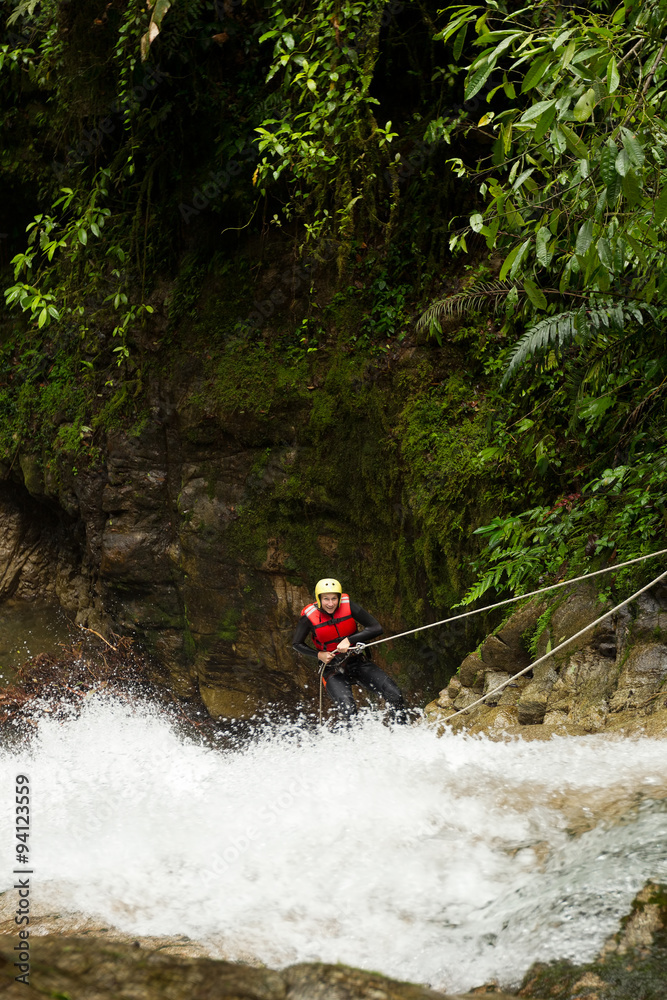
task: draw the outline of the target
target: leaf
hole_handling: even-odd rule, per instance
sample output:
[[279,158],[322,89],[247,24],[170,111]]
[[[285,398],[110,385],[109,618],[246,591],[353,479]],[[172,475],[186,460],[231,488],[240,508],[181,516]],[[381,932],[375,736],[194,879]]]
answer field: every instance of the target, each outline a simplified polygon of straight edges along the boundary
[[152,12],[151,19],[148,30],[141,38],[141,58],[142,62],[147,59],[150,47],[160,32],[163,18],[170,8],[173,0],[153,0],[153,4],[149,2],[148,6],[152,8]]
[[94,222],[92,222],[90,226],[91,232],[97,237],[101,236],[100,235],[100,230],[98,225]]
[[480,66],[466,84],[464,96],[465,101],[471,100],[482,88],[495,67],[493,63]]
[[536,258],[541,266],[547,268],[551,262],[553,255],[552,251],[548,250],[548,245],[552,236],[551,232],[548,227],[544,226],[538,230],[536,237]]
[[660,193],[654,204],[654,216],[656,224],[661,225],[667,217],[667,183]]
[[499,280],[502,281],[506,278],[508,272],[519,252],[521,246],[517,245],[509,253],[502,266],[499,276]]
[[551,108],[555,109],[556,99],[545,101],[541,101],[534,104],[523,113],[519,121],[522,123],[534,120],[541,117],[545,111]]
[[474,213],[470,218],[470,225],[472,229],[475,233],[480,233],[484,225],[483,220],[483,216],[478,213]]
[[522,172],[514,182],[512,190],[517,191],[521,187],[532,174],[536,168],[532,167]]
[[631,168],[631,163],[630,156],[627,150],[624,148],[618,152],[615,162],[616,171],[621,177],[625,177],[628,172]]
[[555,126],[552,130],[550,136],[550,140],[551,144],[557,152],[561,154],[564,153],[567,147],[567,142],[565,134],[559,126]]
[[607,88],[609,94],[613,94],[618,88],[620,81],[620,77],[617,66],[615,57],[612,55],[607,67]]
[[648,258],[641,244],[628,234],[626,234],[626,238],[629,245],[642,265],[646,267],[648,264]]
[[600,261],[607,270],[613,273],[614,269],[613,264],[613,259],[609,242],[606,237],[600,237],[598,240],[596,245]]
[[588,219],[580,228],[577,236],[576,245],[576,253],[582,256],[586,254],[592,242],[593,234],[593,219]]
[[640,169],[644,165],[645,156],[644,151],[636,136],[626,128],[624,126],[621,130],[623,146],[628,155],[633,166]]
[[559,127],[565,137],[569,149],[579,158],[589,158],[589,149],[577,134],[577,133],[564,123],[560,123]]
[[640,183],[635,170],[630,169],[622,181],[623,189],[626,198],[631,206],[635,206],[641,199],[641,190]]
[[283,33],[281,37],[286,47],[289,51],[293,50],[295,45],[294,37],[289,33]]
[[512,280],[517,274],[522,261],[527,252],[531,242],[530,238],[524,242],[520,247],[510,268],[509,276]]
[[468,24],[466,23],[457,33],[454,41],[453,50],[454,63],[458,63],[462,52],[466,37]]
[[553,60],[553,54],[549,53],[533,63],[525,77],[521,89],[521,93],[525,93],[536,86],[542,78],[548,67]]
[[574,118],[579,122],[583,122],[589,119],[593,112],[595,105],[595,92],[593,88],[590,88],[581,95],[573,110]]
[[81,244],[85,246],[87,243],[87,232],[85,228],[80,228],[78,231],[78,238]]
[[524,279],[524,287],[529,299],[535,308],[542,310],[547,309],[547,300],[542,290],[530,279]]
[[544,111],[537,124],[534,134],[534,138],[536,142],[541,142],[546,134],[556,114],[556,105]]
[[600,175],[603,182],[607,187],[614,182],[617,176],[616,165],[616,159],[618,155],[618,149],[614,141],[610,137],[602,150],[600,158]]

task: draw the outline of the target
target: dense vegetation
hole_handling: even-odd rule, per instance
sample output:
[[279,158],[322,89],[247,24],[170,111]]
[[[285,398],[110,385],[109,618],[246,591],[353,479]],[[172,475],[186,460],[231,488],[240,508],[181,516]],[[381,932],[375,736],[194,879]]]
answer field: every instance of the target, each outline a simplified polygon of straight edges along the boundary
[[[205,353],[209,388],[193,400],[203,407],[269,409],[277,392],[307,398],[305,386],[337,370],[341,399],[357,389],[365,371],[386,372],[417,344],[421,359],[387,391],[397,393],[388,450],[403,481],[399,513],[424,530],[417,547],[433,582],[432,562],[444,556],[457,564],[439,601],[462,598],[475,557],[473,600],[490,587],[522,591],[540,579],[660,547],[665,531],[667,488],[667,358],[661,344],[667,292],[663,266],[667,212],[665,50],[666,2],[591,5],[490,3],[443,9],[431,0],[299,0],[94,0],[11,0],[0,36],[0,170],[3,184],[2,261],[7,306],[0,345],[0,458],[9,469],[26,441],[39,445],[44,466],[103,462],[103,430],[117,422],[139,425],[147,413],[146,386],[152,366],[178,363],[187,345]],[[257,302],[252,268],[279,267],[269,297]],[[272,371],[277,384],[238,375],[248,357],[248,371]],[[386,418],[373,401],[383,382],[376,379],[369,400],[372,426]]]

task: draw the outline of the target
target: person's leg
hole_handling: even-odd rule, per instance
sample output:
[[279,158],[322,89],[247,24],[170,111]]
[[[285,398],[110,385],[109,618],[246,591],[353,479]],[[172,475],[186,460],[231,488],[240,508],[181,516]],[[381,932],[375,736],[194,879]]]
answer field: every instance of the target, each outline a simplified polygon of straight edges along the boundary
[[378,666],[372,662],[361,660],[354,663],[351,679],[384,698],[390,708],[392,717],[399,723],[404,723],[408,721],[402,694],[396,682]]
[[345,674],[336,673],[332,673],[327,676],[325,671],[325,689],[331,700],[335,703],[336,707],[341,715],[348,719],[357,714],[357,709],[352,692],[350,682]]

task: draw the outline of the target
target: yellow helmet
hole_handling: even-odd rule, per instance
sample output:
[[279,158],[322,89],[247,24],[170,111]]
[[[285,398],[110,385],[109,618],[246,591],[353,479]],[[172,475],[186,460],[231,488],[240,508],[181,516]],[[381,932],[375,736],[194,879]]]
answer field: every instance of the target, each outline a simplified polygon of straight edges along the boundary
[[315,601],[319,609],[321,609],[321,595],[325,593],[338,593],[340,602],[340,596],[342,593],[342,587],[339,581],[332,578],[323,578],[316,583],[315,590]]

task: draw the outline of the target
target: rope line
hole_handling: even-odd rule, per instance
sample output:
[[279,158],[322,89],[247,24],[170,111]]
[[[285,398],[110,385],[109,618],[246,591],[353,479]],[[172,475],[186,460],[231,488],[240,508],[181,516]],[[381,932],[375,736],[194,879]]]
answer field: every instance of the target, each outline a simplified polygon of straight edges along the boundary
[[649,583],[594,621],[587,625],[575,634],[561,643],[500,685],[466,707],[457,711],[446,718],[447,722],[482,703],[490,696],[502,690],[518,677],[522,676],[597,625],[648,590],[661,580],[667,577],[667,570]]
[[610,572],[614,572],[631,565],[663,555],[667,555],[667,548],[649,554],[637,557],[622,563],[617,564],[564,581],[544,587],[526,594],[506,599],[497,603],[456,615],[434,623],[429,624],[394,635],[373,641],[365,644],[366,648],[387,642],[425,630],[440,626],[487,611],[492,610],[560,588],[574,584]]

